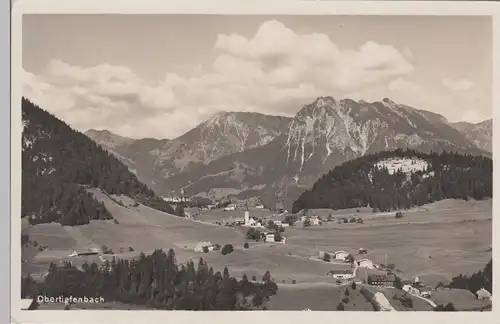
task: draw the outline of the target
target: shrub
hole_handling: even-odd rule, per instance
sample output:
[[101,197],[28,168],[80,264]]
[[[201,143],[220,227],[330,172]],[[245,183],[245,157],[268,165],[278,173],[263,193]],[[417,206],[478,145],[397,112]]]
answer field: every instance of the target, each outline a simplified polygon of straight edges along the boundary
[[353,263],[355,260],[352,254],[350,254],[345,258],[345,262],[348,263]]
[[249,248],[249,246],[248,242],[245,242],[244,244],[244,248],[247,249]]
[[356,223],[356,218],[352,217],[353,218],[350,218],[349,222],[352,223]]
[[413,308],[413,301],[410,297],[406,296],[402,296],[400,300],[402,305],[406,308]]
[[345,291],[345,296],[349,296],[350,294],[349,290],[348,289],[347,287]]
[[269,271],[266,271],[262,279],[263,282],[267,282],[271,280],[271,275]]
[[308,219],[305,219],[303,225],[304,227],[308,227],[311,226],[311,222],[310,219],[306,218]]
[[443,305],[439,305],[433,310],[436,311],[457,311],[452,303],[449,303],[444,306]]
[[280,233],[286,232],[285,231],[285,230],[283,226],[280,226],[278,229]]
[[341,303],[337,306],[337,310],[340,311],[344,311],[345,307],[344,307],[343,303]]
[[296,284],[296,280],[294,278],[292,281],[292,284]]
[[204,253],[208,253],[209,251],[208,247],[206,246],[205,245],[202,249]]
[[397,213],[396,211],[395,218],[402,218],[403,217],[403,213],[398,211]]
[[113,252],[110,248],[105,245],[102,245],[101,248],[101,252],[104,254],[112,254]]
[[328,262],[332,261],[331,260],[331,258],[330,254],[325,252],[323,256],[323,261]]
[[134,250],[130,245],[128,248],[129,252],[135,251]]
[[247,230],[246,234],[246,238],[250,240],[260,240],[260,238],[261,232],[255,229],[255,228],[251,228]]
[[345,296],[347,297],[345,297],[342,299],[342,303],[346,304],[349,303],[350,300],[349,297]]
[[282,241],[282,237],[280,233],[278,232],[277,231],[274,235],[274,241],[276,242],[280,242]]
[[285,218],[285,222],[287,223],[291,226],[293,226],[296,221],[298,220],[298,216],[296,215],[287,215]]
[[38,246],[38,242],[37,241],[33,241],[33,243],[32,243],[34,247],[37,247]]
[[234,250],[233,246],[231,244],[227,244],[222,248],[221,253],[222,255],[226,255],[233,252]]
[[355,282],[352,282],[351,287],[353,290],[356,290],[357,286]]
[[401,290],[403,288],[403,284],[400,278],[401,277],[396,276],[395,278],[394,287],[397,289]]
[[255,274],[253,277],[252,275],[252,281],[257,281]]
[[387,269],[392,270],[396,269],[395,268],[395,264],[391,263],[387,264]]
[[220,250],[221,248],[222,247],[218,244],[215,244],[214,246],[214,250]]

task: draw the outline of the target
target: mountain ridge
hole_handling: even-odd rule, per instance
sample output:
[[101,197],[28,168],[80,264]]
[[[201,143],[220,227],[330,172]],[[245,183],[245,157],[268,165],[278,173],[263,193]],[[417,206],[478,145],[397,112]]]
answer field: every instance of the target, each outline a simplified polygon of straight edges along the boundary
[[[311,103],[302,107],[293,118],[272,116],[267,120],[265,141],[252,141],[253,145],[242,145],[244,137],[238,137],[238,129],[250,128],[267,116],[259,113],[247,113],[221,112],[187,132],[163,147],[150,151],[154,161],[149,163],[156,173],[149,178],[155,189],[161,192],[177,191],[184,187],[191,195],[209,196],[213,199],[223,198],[216,191],[222,191],[243,198],[248,195],[268,195],[280,200],[288,192],[297,192],[289,198],[289,202],[294,201],[296,195],[313,184],[322,175],[341,163],[367,154],[396,149],[413,149],[425,152],[454,151],[479,155],[489,155],[473,143],[461,132],[449,124],[444,116],[397,103],[387,98],[372,103],[348,99],[336,100],[331,96],[318,97]],[[211,147],[219,153],[203,159],[207,147],[199,138],[206,126],[210,129]],[[251,116],[256,119],[250,122],[239,116]],[[179,155],[172,160],[172,152]],[[181,159],[191,160],[180,164]],[[234,119],[240,123],[231,123]]]

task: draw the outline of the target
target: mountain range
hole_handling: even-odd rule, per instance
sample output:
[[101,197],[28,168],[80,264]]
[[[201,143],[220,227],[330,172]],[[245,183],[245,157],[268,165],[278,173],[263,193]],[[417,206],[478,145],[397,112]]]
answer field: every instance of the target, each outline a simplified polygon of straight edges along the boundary
[[259,197],[267,204],[271,205],[279,200],[290,206],[300,194],[324,174],[343,162],[369,154],[398,149],[409,149],[425,152],[451,151],[476,155],[491,156],[492,120],[477,124],[461,123],[450,123],[441,115],[394,102],[386,98],[376,102],[356,101],[348,99],[336,100],[331,97],[321,97],[304,107],[292,118],[245,112],[225,112],[217,114],[207,121],[175,139],[131,139],[122,137],[105,130],[89,130],[85,134],[122,161],[142,181],[150,186],[160,195],[178,194],[182,187],[189,196],[207,197],[215,200],[230,196],[237,199]]

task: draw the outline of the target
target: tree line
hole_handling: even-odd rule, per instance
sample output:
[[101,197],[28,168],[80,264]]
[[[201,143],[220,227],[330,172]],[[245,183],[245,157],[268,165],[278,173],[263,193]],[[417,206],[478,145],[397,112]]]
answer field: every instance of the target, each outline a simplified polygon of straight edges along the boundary
[[156,250],[150,255],[141,254],[138,259],[128,260],[118,260],[114,259],[100,267],[95,262],[89,265],[85,263],[80,271],[69,263],[58,266],[52,263],[49,267],[49,271],[43,282],[36,282],[29,276],[22,279],[21,292],[22,298],[33,298],[39,295],[51,296],[55,297],[62,296],[87,297],[101,296],[107,301],[116,301],[129,304],[142,305],[153,308],[171,310],[266,310],[271,297],[277,293],[278,288],[272,279],[269,271],[265,273],[261,282],[250,282],[245,274],[240,280],[230,276],[227,266],[222,272],[215,271],[201,257],[196,267],[193,261],[189,261],[184,265],[177,265],[174,251],[170,249],[167,253],[161,250]]
[[483,288],[492,293],[493,282],[492,260],[490,260],[485,267],[485,268],[469,276],[461,274],[459,276],[453,277],[451,281],[448,286],[450,288],[461,289],[465,289],[470,291],[476,295],[477,291]]
[[[319,179],[310,190],[305,191],[293,204],[292,212],[296,213],[301,210],[309,208],[345,209],[369,206],[375,210],[388,211],[406,209],[449,198],[466,199],[472,198],[477,200],[492,197],[492,181],[493,163],[490,158],[450,152],[434,153],[423,153],[412,150],[401,150],[382,152],[361,157],[344,163],[336,167]],[[377,162],[391,158],[412,159],[417,164],[417,159],[427,162],[427,167],[423,170],[406,173],[399,169],[392,173],[385,166],[377,167]]]
[[29,216],[29,221],[33,224],[53,222],[58,222],[64,225],[77,225],[86,224],[93,219],[108,219],[113,217],[102,204],[96,201],[85,189],[86,187],[99,188],[109,194],[126,195],[145,205],[168,213],[181,215],[182,210],[175,210],[167,203],[144,184],[120,161],[83,134],[74,130],[62,121],[23,97],[22,102],[22,111],[24,127],[22,141],[22,217]]

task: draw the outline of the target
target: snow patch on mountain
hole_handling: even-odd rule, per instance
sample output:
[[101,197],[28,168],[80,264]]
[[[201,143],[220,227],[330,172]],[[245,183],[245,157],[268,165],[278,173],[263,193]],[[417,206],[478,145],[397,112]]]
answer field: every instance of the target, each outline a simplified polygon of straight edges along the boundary
[[353,117],[357,112],[353,111],[353,101],[349,100],[341,100],[339,103],[330,97],[322,97],[317,99],[314,103],[305,107],[295,117],[290,124],[288,131],[288,137],[285,145],[287,152],[286,162],[287,164],[292,160],[299,160],[300,164],[300,171],[304,169],[304,164],[316,154],[318,154],[318,147],[324,147],[326,152],[322,158],[324,164],[333,151],[337,150],[344,154],[348,151],[352,152],[357,156],[365,155],[378,136],[384,129],[388,127],[387,123],[379,118],[375,118],[363,120],[358,120]]

